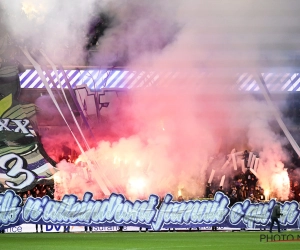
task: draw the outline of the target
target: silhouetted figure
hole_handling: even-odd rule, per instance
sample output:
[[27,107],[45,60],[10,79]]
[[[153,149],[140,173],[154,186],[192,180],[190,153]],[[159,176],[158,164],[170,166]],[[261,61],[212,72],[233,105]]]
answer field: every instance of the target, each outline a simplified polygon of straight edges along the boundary
[[246,168],[248,166],[249,154],[249,153],[246,149],[243,154],[243,158],[241,159],[244,159],[245,163]]
[[274,207],[272,211],[271,217],[270,232],[271,233],[272,233],[272,229],[274,225],[275,221],[278,227],[278,231],[280,234],[280,224],[278,219],[279,219],[282,214],[280,210],[280,202],[277,202]]
[[64,226],[64,233],[69,233],[70,231],[70,226]]
[[87,233],[87,231],[90,231],[91,234],[92,232],[93,227],[91,226],[86,226],[84,227],[85,229],[85,233]]

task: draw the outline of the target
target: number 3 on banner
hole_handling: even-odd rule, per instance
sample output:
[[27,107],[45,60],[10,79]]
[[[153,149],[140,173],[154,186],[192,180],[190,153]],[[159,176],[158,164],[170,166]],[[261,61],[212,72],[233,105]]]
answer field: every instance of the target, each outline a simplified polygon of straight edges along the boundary
[[[7,186],[11,188],[20,190],[30,185],[35,179],[35,173],[29,170],[22,168],[27,166],[26,161],[22,158],[19,156],[15,154],[6,154],[8,155],[1,156],[0,159],[0,168],[6,171],[6,175],[9,177],[13,178],[17,178],[21,176],[22,175],[26,175],[25,180],[18,184],[10,181],[6,181]],[[11,166],[9,165],[14,164]]]

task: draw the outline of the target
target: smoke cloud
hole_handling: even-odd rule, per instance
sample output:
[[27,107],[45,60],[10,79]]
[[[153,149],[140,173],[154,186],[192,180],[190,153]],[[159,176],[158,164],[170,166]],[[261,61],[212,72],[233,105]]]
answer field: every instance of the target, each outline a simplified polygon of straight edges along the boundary
[[[275,6],[268,1],[259,2],[250,0],[236,2],[228,1],[154,1],[134,0],[120,1],[36,1],[22,0],[13,2],[5,0],[0,3],[9,13],[7,23],[13,36],[32,48],[43,48],[57,64],[76,64],[84,63],[86,59],[85,47],[87,40],[86,34],[93,19],[100,13],[106,14],[110,19],[110,24],[99,39],[89,63],[100,66],[113,66],[118,63],[126,64],[127,68],[132,70],[141,69],[156,73],[162,77],[151,87],[128,91],[126,95],[113,99],[106,111],[102,111],[101,124],[91,122],[95,137],[86,136],[93,148],[80,156],[80,162],[75,165],[63,161],[58,164],[61,171],[57,181],[57,193],[71,192],[81,194],[88,190],[93,191],[97,197],[104,197],[104,192],[99,189],[99,183],[103,183],[112,191],[119,191],[132,198],[143,197],[151,193],[164,194],[171,191],[175,196],[182,194],[188,197],[203,196],[209,166],[220,172],[226,156],[234,148],[238,151],[248,150],[257,152],[260,162],[257,172],[261,185],[278,197],[287,198],[288,177],[283,163],[289,160],[283,146],[289,143],[272,126],[274,120],[266,103],[253,97],[251,93],[238,90],[235,86],[238,72],[258,69],[264,61],[289,60],[288,54],[282,52],[285,47],[292,46],[285,38],[291,28],[299,22],[297,14],[286,18],[285,14],[294,13],[296,1],[289,1]],[[48,137],[45,148],[52,148],[63,140],[53,136],[53,144]],[[232,175],[232,165],[228,165],[228,174],[224,169],[222,174]],[[224,155],[224,161],[220,160],[216,155]]]

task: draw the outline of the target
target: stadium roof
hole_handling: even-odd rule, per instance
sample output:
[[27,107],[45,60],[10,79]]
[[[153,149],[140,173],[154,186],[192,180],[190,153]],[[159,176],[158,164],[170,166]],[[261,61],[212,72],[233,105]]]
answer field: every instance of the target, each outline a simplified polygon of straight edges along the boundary
[[[63,70],[58,70],[60,80],[63,88],[67,88],[66,75],[72,88],[74,88],[79,85],[86,84],[91,90],[110,89],[128,89],[154,86],[163,84],[165,79],[176,79],[180,73],[176,71],[172,72],[168,71],[164,72],[166,73],[143,70],[109,69],[88,69],[82,70],[79,69],[75,70]],[[276,73],[262,73],[263,76],[269,90],[270,91],[279,92],[283,91],[288,92],[295,92],[300,91],[300,73]],[[252,73],[236,73],[234,76],[236,80],[236,84],[232,84],[232,88],[244,91],[256,91],[260,90]],[[20,75],[21,87],[24,88],[44,88],[44,85],[36,70],[29,69]],[[61,88],[53,70],[48,71],[44,71],[50,84],[50,87]],[[203,77],[205,77],[210,73],[202,73]]]

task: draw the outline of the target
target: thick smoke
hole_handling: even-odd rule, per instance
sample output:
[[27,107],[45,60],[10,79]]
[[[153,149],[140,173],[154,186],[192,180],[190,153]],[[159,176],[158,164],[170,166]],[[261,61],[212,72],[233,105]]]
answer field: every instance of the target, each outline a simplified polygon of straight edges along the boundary
[[122,2],[118,1],[110,1],[110,3],[105,6],[105,10],[111,20],[111,26],[105,31],[104,36],[99,39],[99,45],[94,57],[90,60],[98,65],[112,66],[118,62],[118,65],[127,63],[132,60],[138,58],[145,53],[150,53],[159,52],[169,44],[173,42],[180,28],[176,21],[170,17],[175,14],[177,8],[176,1],[158,1],[136,0]]
[[[60,63],[76,65],[81,65],[86,64],[87,60],[102,66],[110,66],[116,63],[125,63],[145,52],[157,51],[163,48],[173,40],[175,35],[179,28],[174,21],[170,19],[172,13],[174,8],[170,1],[164,1],[164,3],[157,1],[138,0],[122,1],[104,1],[88,0],[86,1],[74,0],[61,1],[57,0],[18,0],[13,2],[5,0],[0,3],[5,11],[6,16],[5,22],[10,28],[10,33],[18,43],[29,48],[33,51],[39,49],[43,49],[56,63]],[[93,56],[89,59],[86,49],[90,39],[89,34],[93,34],[93,26],[96,21],[101,22],[107,22],[103,31],[102,37],[98,42],[98,49],[93,47]]]
[[[61,168],[61,176],[57,176],[58,193],[71,192],[81,194],[88,190],[93,191],[97,197],[102,197],[103,193],[99,187],[103,183],[111,191],[120,191],[132,198],[145,196],[151,193],[162,195],[168,192],[190,196],[202,196],[207,179],[207,170],[210,164],[218,173],[226,159],[221,160],[215,156],[229,154],[234,147],[238,151],[247,149],[256,152],[260,159],[257,175],[263,188],[272,192],[275,197],[287,198],[288,178],[283,163],[289,160],[283,148],[288,142],[279,135],[272,126],[273,118],[265,102],[259,101],[250,94],[239,90],[235,85],[237,80],[236,74],[245,71],[255,71],[265,61],[269,62],[289,59],[287,54],[280,52],[291,45],[285,38],[289,29],[299,23],[298,16],[284,17],[294,12],[296,1],[290,1],[275,5],[268,1],[259,2],[251,0],[236,2],[228,1],[144,1],[138,0],[112,1],[13,1],[4,0],[0,3],[11,14],[8,20],[13,36],[24,40],[24,44],[36,48],[43,48],[57,64],[82,63],[86,61],[85,47],[87,40],[86,34],[93,19],[101,13],[107,14],[111,22],[98,41],[89,63],[101,66],[113,66],[118,63],[126,64],[128,68],[134,70],[143,68],[162,76],[152,87],[129,91],[127,95],[111,101],[111,106],[102,115],[101,123],[93,125],[93,130],[96,137],[89,139],[90,144],[96,146],[79,157],[81,162],[76,166],[63,161],[57,165]],[[227,177],[232,174],[232,164],[223,170]],[[55,147],[47,137],[47,148]],[[118,100],[118,108],[111,108]],[[56,144],[60,141],[53,137]],[[103,138],[114,138],[107,141]]]
[[84,45],[87,39],[86,35],[88,29],[89,21],[94,13],[94,0],[81,1],[77,0],[72,1],[24,0],[13,1],[5,0],[0,3],[5,11],[6,17],[5,22],[10,28],[10,34],[19,45],[28,47],[32,51],[43,49],[57,63],[62,63],[66,65],[75,63],[82,64],[84,61]]

